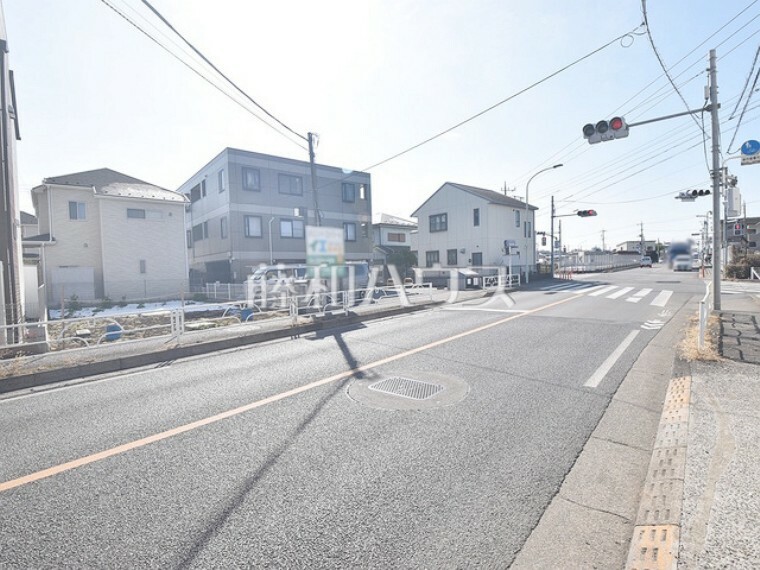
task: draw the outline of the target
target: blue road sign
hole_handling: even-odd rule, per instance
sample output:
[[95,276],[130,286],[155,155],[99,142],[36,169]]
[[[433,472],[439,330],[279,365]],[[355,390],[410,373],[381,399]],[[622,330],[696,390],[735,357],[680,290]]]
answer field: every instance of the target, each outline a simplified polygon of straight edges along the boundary
[[752,156],[760,152],[760,142],[756,140],[749,140],[744,142],[741,148],[741,154],[747,156]]

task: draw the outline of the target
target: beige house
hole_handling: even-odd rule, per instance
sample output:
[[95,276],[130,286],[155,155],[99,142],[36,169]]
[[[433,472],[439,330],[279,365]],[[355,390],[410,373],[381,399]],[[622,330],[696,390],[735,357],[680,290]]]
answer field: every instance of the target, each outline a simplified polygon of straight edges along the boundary
[[108,169],[99,169],[44,179],[43,184],[32,189],[32,196],[38,222],[38,235],[25,238],[24,245],[35,245],[41,249],[40,262],[49,304],[56,305],[75,294],[83,302],[109,297],[112,301],[178,297],[182,291],[187,291],[187,268],[184,223],[186,198],[181,194]]

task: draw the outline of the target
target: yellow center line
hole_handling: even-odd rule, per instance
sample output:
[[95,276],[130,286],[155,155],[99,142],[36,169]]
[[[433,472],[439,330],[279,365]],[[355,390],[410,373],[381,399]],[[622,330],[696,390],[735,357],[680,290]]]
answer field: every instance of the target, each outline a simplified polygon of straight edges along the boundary
[[480,332],[561,304],[580,297],[570,297],[533,309],[432,342],[422,346],[393,355],[311,383],[192,422],[111,448],[17,478],[0,483],[0,493],[43,479],[143,447],[244,413],[255,409],[352,376],[359,372],[364,372],[407,357]]

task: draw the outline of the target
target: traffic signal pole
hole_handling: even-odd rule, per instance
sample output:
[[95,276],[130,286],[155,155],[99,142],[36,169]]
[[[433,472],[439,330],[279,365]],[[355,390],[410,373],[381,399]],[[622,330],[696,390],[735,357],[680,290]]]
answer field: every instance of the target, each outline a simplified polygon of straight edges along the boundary
[[719,146],[720,130],[718,110],[716,54],[715,48],[709,51],[709,88],[712,129],[712,187],[713,209],[713,252],[712,264],[713,306],[715,310],[721,310],[721,243],[720,220],[720,179],[722,172],[720,161],[720,150]]
[[551,273],[551,279],[554,279],[555,272],[554,270],[555,256],[554,258],[555,247],[554,224],[555,210],[554,201],[554,197],[552,194],[551,199],[551,208],[550,235],[551,245],[550,249],[551,253],[550,255]]

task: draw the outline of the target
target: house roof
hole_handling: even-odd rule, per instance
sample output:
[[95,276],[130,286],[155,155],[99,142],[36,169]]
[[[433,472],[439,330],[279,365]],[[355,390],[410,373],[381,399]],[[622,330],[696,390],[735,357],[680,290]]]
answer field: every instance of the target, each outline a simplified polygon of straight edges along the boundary
[[[418,211],[444,187],[448,185],[481,198],[492,204],[502,205],[523,210],[526,206],[525,202],[507,196],[501,193],[492,190],[470,186],[458,183],[446,182],[435,192],[420,206],[411,215],[416,217]],[[530,210],[538,210],[536,206],[529,205]]]
[[94,188],[96,195],[107,196],[150,199],[174,202],[186,202],[187,198],[181,194],[149,183],[107,168],[93,170],[46,178],[42,181],[46,184],[69,186],[78,186]]
[[36,216],[33,215],[24,211],[20,211],[20,223],[23,224],[36,224],[37,220]]
[[415,222],[402,218],[388,214],[382,213],[378,213],[373,216],[374,220],[373,223],[376,225],[380,225],[382,224],[387,225],[402,226],[411,228],[415,228],[418,226]]

